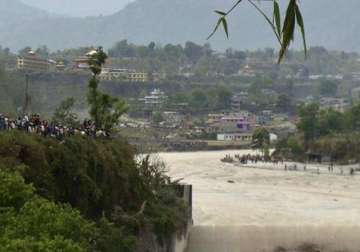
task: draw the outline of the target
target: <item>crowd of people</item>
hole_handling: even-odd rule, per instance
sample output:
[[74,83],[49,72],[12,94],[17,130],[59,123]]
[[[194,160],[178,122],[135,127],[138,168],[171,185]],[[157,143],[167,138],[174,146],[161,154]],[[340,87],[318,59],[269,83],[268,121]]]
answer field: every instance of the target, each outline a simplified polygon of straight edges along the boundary
[[277,164],[278,162],[277,160],[273,160],[268,157],[266,157],[263,155],[252,155],[248,154],[246,155],[235,155],[235,158],[238,159],[241,164],[255,163],[259,162],[263,162],[267,163],[268,162],[272,162]]
[[[307,164],[303,164],[290,162],[286,162],[282,159],[278,159],[267,157],[263,155],[257,155],[259,154],[254,155],[248,154],[244,155],[240,155],[236,154],[234,158],[230,155],[226,155],[225,158],[221,159],[222,162],[229,163],[234,163],[236,159],[240,164],[244,165],[262,163],[266,164],[279,165],[284,168],[284,171],[297,171],[301,170],[306,171],[308,170]],[[334,173],[334,170],[335,166],[333,162],[331,162],[328,167],[328,172],[330,173]],[[360,169],[349,168],[349,173],[352,177],[353,176],[355,175],[357,171],[360,171]],[[317,174],[321,174],[321,168],[320,170],[319,166],[315,166],[315,170]],[[340,166],[338,168],[340,172],[341,175],[344,175],[344,168]],[[312,167],[312,170],[314,170],[314,167]]]
[[50,122],[46,120],[42,120],[39,114],[25,115],[16,119],[12,119],[4,115],[0,114],[0,131],[5,131],[18,130],[47,137],[52,137],[62,139],[69,136],[80,135],[92,137],[109,137],[109,133],[105,130],[97,129],[94,123],[90,120],[85,120],[79,127],[69,126],[54,122]]

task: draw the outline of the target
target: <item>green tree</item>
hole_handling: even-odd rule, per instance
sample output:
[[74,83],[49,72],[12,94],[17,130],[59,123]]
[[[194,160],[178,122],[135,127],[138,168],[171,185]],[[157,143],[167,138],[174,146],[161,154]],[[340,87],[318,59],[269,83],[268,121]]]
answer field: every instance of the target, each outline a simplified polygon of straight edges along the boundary
[[153,123],[157,124],[157,125],[164,121],[164,119],[163,115],[161,111],[157,111],[152,114],[152,119]]
[[189,60],[195,63],[196,62],[200,59],[203,54],[203,50],[202,46],[196,44],[192,42],[186,42],[185,45],[184,52],[186,56],[187,56]]
[[190,104],[191,106],[196,109],[203,109],[207,107],[208,105],[208,98],[205,92],[200,89],[196,89],[191,93]]
[[75,99],[71,97],[70,97],[61,102],[61,104],[55,110],[53,117],[53,121],[61,124],[71,126],[75,126],[79,124],[77,114],[73,112],[73,108],[75,104]]
[[109,49],[109,55],[112,57],[135,57],[136,55],[136,51],[133,45],[128,44],[127,40],[123,40],[119,42],[118,42],[113,48]]
[[350,126],[350,130],[357,131],[359,131],[360,129],[360,103],[355,105],[352,108],[346,112],[346,117],[349,123],[347,124]]
[[0,167],[0,243],[1,251],[45,251],[55,251],[74,252],[89,251],[95,249],[95,245],[96,235],[99,233],[94,223],[86,220],[81,216],[79,212],[66,205],[61,206],[41,198],[36,195],[33,186],[25,184],[24,180],[21,175],[15,172],[11,172],[3,167]]
[[293,106],[291,99],[287,94],[280,94],[277,99],[276,103],[276,107],[278,111],[283,112],[288,112],[292,110],[292,106]]
[[44,45],[42,46],[38,48],[37,48],[35,52],[41,56],[46,59],[49,58],[50,53],[49,50],[46,45]]
[[264,128],[261,127],[254,130],[252,138],[253,138],[253,147],[255,148],[264,149],[270,145],[270,134],[268,130]]
[[336,96],[338,88],[338,83],[334,81],[324,80],[320,82],[319,88],[319,92],[321,95],[328,96]]
[[106,54],[100,46],[96,51],[97,52],[90,55],[89,61],[89,65],[93,75],[89,82],[88,89],[87,100],[90,107],[90,111],[89,112],[96,125],[96,128],[101,129],[110,130],[118,123],[120,118],[128,109],[127,105],[122,99],[114,97],[99,91],[99,85],[100,81],[98,77],[107,58]]
[[334,110],[332,109],[326,109],[328,110],[323,110],[319,112],[319,120],[318,118],[319,123],[318,125],[319,131],[319,135],[323,136],[325,135],[343,132],[345,131],[347,126],[347,122],[345,114]]
[[217,108],[222,109],[226,109],[230,108],[231,104],[231,102],[232,92],[226,88],[224,87],[220,87],[218,88],[217,89]]
[[318,117],[319,109],[319,105],[315,103],[310,103],[312,104],[304,105],[300,106],[299,110],[299,114],[300,120],[297,126],[302,131],[304,139],[305,147],[305,149],[308,149],[309,145],[315,138],[319,136],[319,131],[318,124],[319,126]]
[[28,53],[28,52],[32,50],[33,49],[29,46],[27,46],[23,48],[18,51],[19,56],[20,55],[24,55]]

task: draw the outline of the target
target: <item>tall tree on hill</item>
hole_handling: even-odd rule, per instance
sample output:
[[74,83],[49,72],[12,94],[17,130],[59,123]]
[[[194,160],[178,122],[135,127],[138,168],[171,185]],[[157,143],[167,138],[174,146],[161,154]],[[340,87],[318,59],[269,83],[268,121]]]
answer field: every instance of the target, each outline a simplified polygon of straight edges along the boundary
[[126,104],[122,99],[108,95],[99,91],[99,82],[100,84],[99,76],[101,72],[103,66],[107,58],[106,54],[100,46],[94,53],[90,55],[89,62],[90,69],[93,74],[89,82],[88,89],[87,100],[90,107],[90,111],[89,112],[91,117],[94,121],[97,129],[101,129],[110,130],[118,123],[120,117],[128,110],[128,106]]

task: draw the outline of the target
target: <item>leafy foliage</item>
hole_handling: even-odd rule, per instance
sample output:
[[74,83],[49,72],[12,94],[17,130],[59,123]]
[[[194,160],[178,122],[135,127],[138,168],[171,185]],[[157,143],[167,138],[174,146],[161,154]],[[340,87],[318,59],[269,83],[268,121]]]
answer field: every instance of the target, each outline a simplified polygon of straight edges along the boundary
[[[295,25],[298,25],[303,39],[303,43],[305,54],[307,54],[307,47],[304,21],[298,4],[298,0],[289,0],[283,24],[281,24],[281,14],[279,5],[277,0],[273,0],[273,15],[272,19],[266,15],[266,13],[252,0],[248,0],[249,3],[254,6],[257,11],[263,16],[268,23],[272,29],[274,33],[280,44],[280,48],[278,60],[279,64],[283,59],[285,54],[294,38],[295,29]],[[238,7],[243,0],[237,0],[231,9],[225,12],[217,10],[215,12],[220,16],[216,25],[213,31],[209,36],[208,39],[212,37],[216,32],[221,25],[224,29],[226,36],[229,37],[228,26],[226,18],[230,15],[233,10]]]
[[72,110],[75,104],[75,99],[71,97],[70,97],[61,102],[61,103],[57,109],[56,107],[56,109],[53,116],[53,121],[57,123],[70,126],[74,126],[79,123],[77,117],[76,112],[75,114]]
[[91,56],[90,54],[89,65],[93,75],[89,82],[87,100],[90,106],[90,110],[89,112],[91,116],[94,121],[97,128],[100,129],[110,130],[118,123],[119,119],[128,109],[126,103],[121,99],[106,94],[99,91],[99,82],[98,75],[101,73],[102,67],[106,60],[107,55],[100,46]]
[[97,230],[94,223],[89,222],[82,217],[79,212],[66,205],[60,206],[39,197],[35,195],[35,188],[30,185],[26,185],[20,174],[4,170],[4,167],[0,167],[0,182],[1,186],[0,191],[0,243],[1,251],[64,251],[69,252],[76,251],[89,251],[95,248],[93,243],[96,238]]
[[257,128],[253,133],[253,143],[254,147],[263,149],[264,148],[270,144],[270,135],[268,131],[264,128]]
[[[6,209],[6,216],[0,219],[0,225],[2,221],[11,222],[11,226],[18,227],[13,230],[9,228],[6,239],[16,249],[8,251],[16,251],[17,246],[26,246],[27,236],[34,232],[38,233],[33,245],[35,249],[41,246],[49,246],[52,251],[56,251],[57,246],[69,247],[68,251],[89,251],[88,248],[96,246],[100,251],[133,251],[137,236],[144,226],[151,226],[160,240],[165,240],[185,224],[187,218],[182,202],[171,187],[169,178],[165,176],[163,168],[146,160],[139,164],[134,161],[134,153],[132,149],[126,142],[119,140],[108,140],[90,139],[86,137],[71,137],[60,143],[56,140],[30,135],[20,132],[0,132],[0,216]],[[17,238],[17,233],[23,230],[20,226],[24,227],[28,232]],[[15,177],[6,175],[15,172]],[[2,228],[5,224],[0,226],[0,234]],[[30,226],[35,222],[39,224]],[[17,239],[21,240],[18,245]],[[70,241],[74,237],[74,242]]]

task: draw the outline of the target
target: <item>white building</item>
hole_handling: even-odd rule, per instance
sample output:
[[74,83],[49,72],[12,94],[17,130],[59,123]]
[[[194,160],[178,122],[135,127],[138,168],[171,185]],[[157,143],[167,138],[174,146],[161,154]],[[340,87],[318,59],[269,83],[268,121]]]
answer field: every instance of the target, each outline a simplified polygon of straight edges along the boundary
[[143,98],[139,99],[139,101],[144,103],[146,107],[156,107],[162,105],[166,101],[168,97],[166,96],[164,92],[159,89],[154,89],[154,90],[150,92],[151,93]]
[[244,144],[250,144],[252,141],[252,134],[250,133],[220,133],[222,134],[217,134],[217,140],[220,141],[229,141],[238,142]]
[[148,81],[148,74],[143,72],[137,72],[136,70],[128,69],[105,68],[103,68],[101,73],[99,76],[101,80],[105,80],[110,81],[119,80],[131,82],[144,82]]

